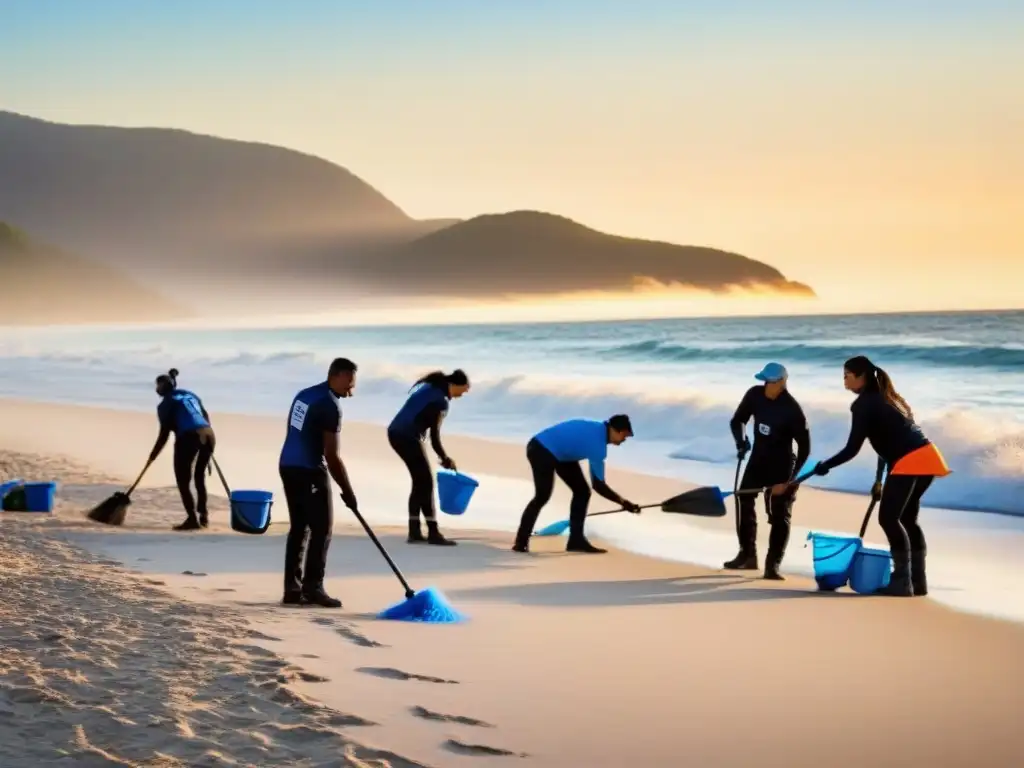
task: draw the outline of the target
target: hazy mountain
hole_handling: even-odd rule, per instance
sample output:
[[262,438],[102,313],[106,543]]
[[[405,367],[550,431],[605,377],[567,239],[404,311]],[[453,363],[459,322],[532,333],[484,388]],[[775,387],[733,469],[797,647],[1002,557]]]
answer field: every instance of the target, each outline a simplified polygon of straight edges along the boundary
[[718,292],[730,286],[763,286],[793,295],[814,296],[809,286],[787,280],[776,268],[734,253],[714,249],[615,236],[596,231],[564,217],[533,211],[518,211],[513,213],[480,216],[451,226],[399,246],[346,260],[346,272],[365,286],[383,292],[466,296],[568,292],[586,289],[611,291],[627,289],[637,282],[675,283]]
[[114,269],[65,253],[55,248],[33,241],[23,232],[0,220],[0,324],[51,324],[82,322],[156,321],[189,316],[191,312],[153,291],[127,278]]
[[718,291],[728,285],[759,284],[792,293],[812,293],[766,264],[724,251],[610,236],[548,213],[526,212],[481,216],[464,222],[456,219],[414,220],[370,185],[338,165],[296,151],[166,129],[64,125],[0,111],[0,219],[14,221],[40,239],[115,268],[203,311],[241,303],[276,311],[306,309],[302,299],[366,301],[374,296],[485,296],[628,287],[638,277]]

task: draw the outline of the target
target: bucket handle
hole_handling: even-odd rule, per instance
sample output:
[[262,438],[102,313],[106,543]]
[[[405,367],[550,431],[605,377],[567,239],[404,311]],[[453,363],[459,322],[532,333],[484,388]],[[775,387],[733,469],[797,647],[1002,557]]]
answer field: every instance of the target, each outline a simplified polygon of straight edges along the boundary
[[858,540],[852,540],[854,541],[849,541],[841,548],[834,552],[822,557],[813,557],[813,562],[818,562],[831,559],[841,554],[851,547],[855,546],[859,548],[862,543]]

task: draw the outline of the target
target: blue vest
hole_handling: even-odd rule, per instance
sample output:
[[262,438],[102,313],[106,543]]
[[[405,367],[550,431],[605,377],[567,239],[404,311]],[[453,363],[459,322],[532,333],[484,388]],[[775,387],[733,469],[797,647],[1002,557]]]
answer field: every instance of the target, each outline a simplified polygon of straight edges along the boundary
[[592,477],[603,482],[605,478],[604,465],[607,455],[607,427],[604,422],[586,419],[573,419],[551,426],[535,435],[535,439],[549,451],[559,462],[575,462],[587,459]]
[[166,419],[172,426],[172,430],[177,434],[193,431],[210,425],[208,421],[204,416],[200,399],[193,393],[187,390],[176,388],[166,395],[158,406],[157,411],[162,423]]
[[441,405],[441,412],[448,411],[448,399],[446,391],[425,382],[415,389],[395,416],[388,427],[389,432],[405,437],[422,437],[426,430],[431,425],[419,423],[418,418],[429,405]]
[[323,454],[323,437],[324,425],[315,410],[310,419],[310,411],[313,406],[321,408],[325,405],[337,409],[337,397],[330,389],[326,381],[298,392],[293,400],[289,411],[286,437],[280,455],[279,466],[313,469],[324,468],[326,464]]

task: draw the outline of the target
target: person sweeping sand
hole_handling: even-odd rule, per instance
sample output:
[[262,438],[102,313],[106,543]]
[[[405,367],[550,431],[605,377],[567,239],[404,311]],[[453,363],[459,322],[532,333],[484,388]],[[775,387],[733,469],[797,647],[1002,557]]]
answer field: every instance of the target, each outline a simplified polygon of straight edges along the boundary
[[[210,418],[200,398],[194,392],[177,387],[178,370],[173,368],[157,377],[155,383],[156,393],[162,397],[157,409],[160,432],[148,459],[150,465],[156,460],[165,446],[171,433],[175,434],[174,456],[173,461],[176,481],[187,518],[173,529],[180,531],[194,530],[208,527],[207,491],[205,479],[215,448],[215,437]],[[196,493],[194,499],[190,487],[194,480]]]

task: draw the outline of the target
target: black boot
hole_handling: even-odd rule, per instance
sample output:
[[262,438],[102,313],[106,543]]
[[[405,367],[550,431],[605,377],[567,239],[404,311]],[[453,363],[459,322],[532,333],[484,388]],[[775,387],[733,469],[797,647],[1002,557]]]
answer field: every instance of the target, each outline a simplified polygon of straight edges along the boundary
[[421,527],[419,518],[414,519],[410,519],[408,525],[408,534],[407,543],[421,543],[425,542]]
[[790,526],[783,522],[775,522],[771,527],[769,538],[769,544],[765,564],[764,579],[771,580],[783,581],[784,577],[779,573],[790,535]]
[[440,546],[453,546],[458,545],[456,541],[448,539],[440,532],[436,522],[432,522],[428,521],[428,530],[427,543],[431,545]]
[[194,516],[188,516],[185,521],[173,527],[173,530],[180,531],[199,530],[201,527],[199,520]]
[[925,596],[928,594],[926,573],[926,550],[911,551],[911,580],[914,596]]
[[727,570],[758,570],[758,556],[756,550],[749,552],[741,549],[734,559],[723,563],[723,568]]
[[878,590],[876,594],[881,595],[905,597],[909,597],[914,595],[911,577],[911,565],[909,552],[892,552],[893,568],[889,585]]
[[602,554],[607,552],[607,550],[596,546],[592,544],[583,535],[575,538],[570,537],[566,549],[567,552],[572,552],[592,554]]
[[310,605],[327,608],[342,608],[342,601],[327,594],[322,586],[303,590],[302,595],[303,602]]

